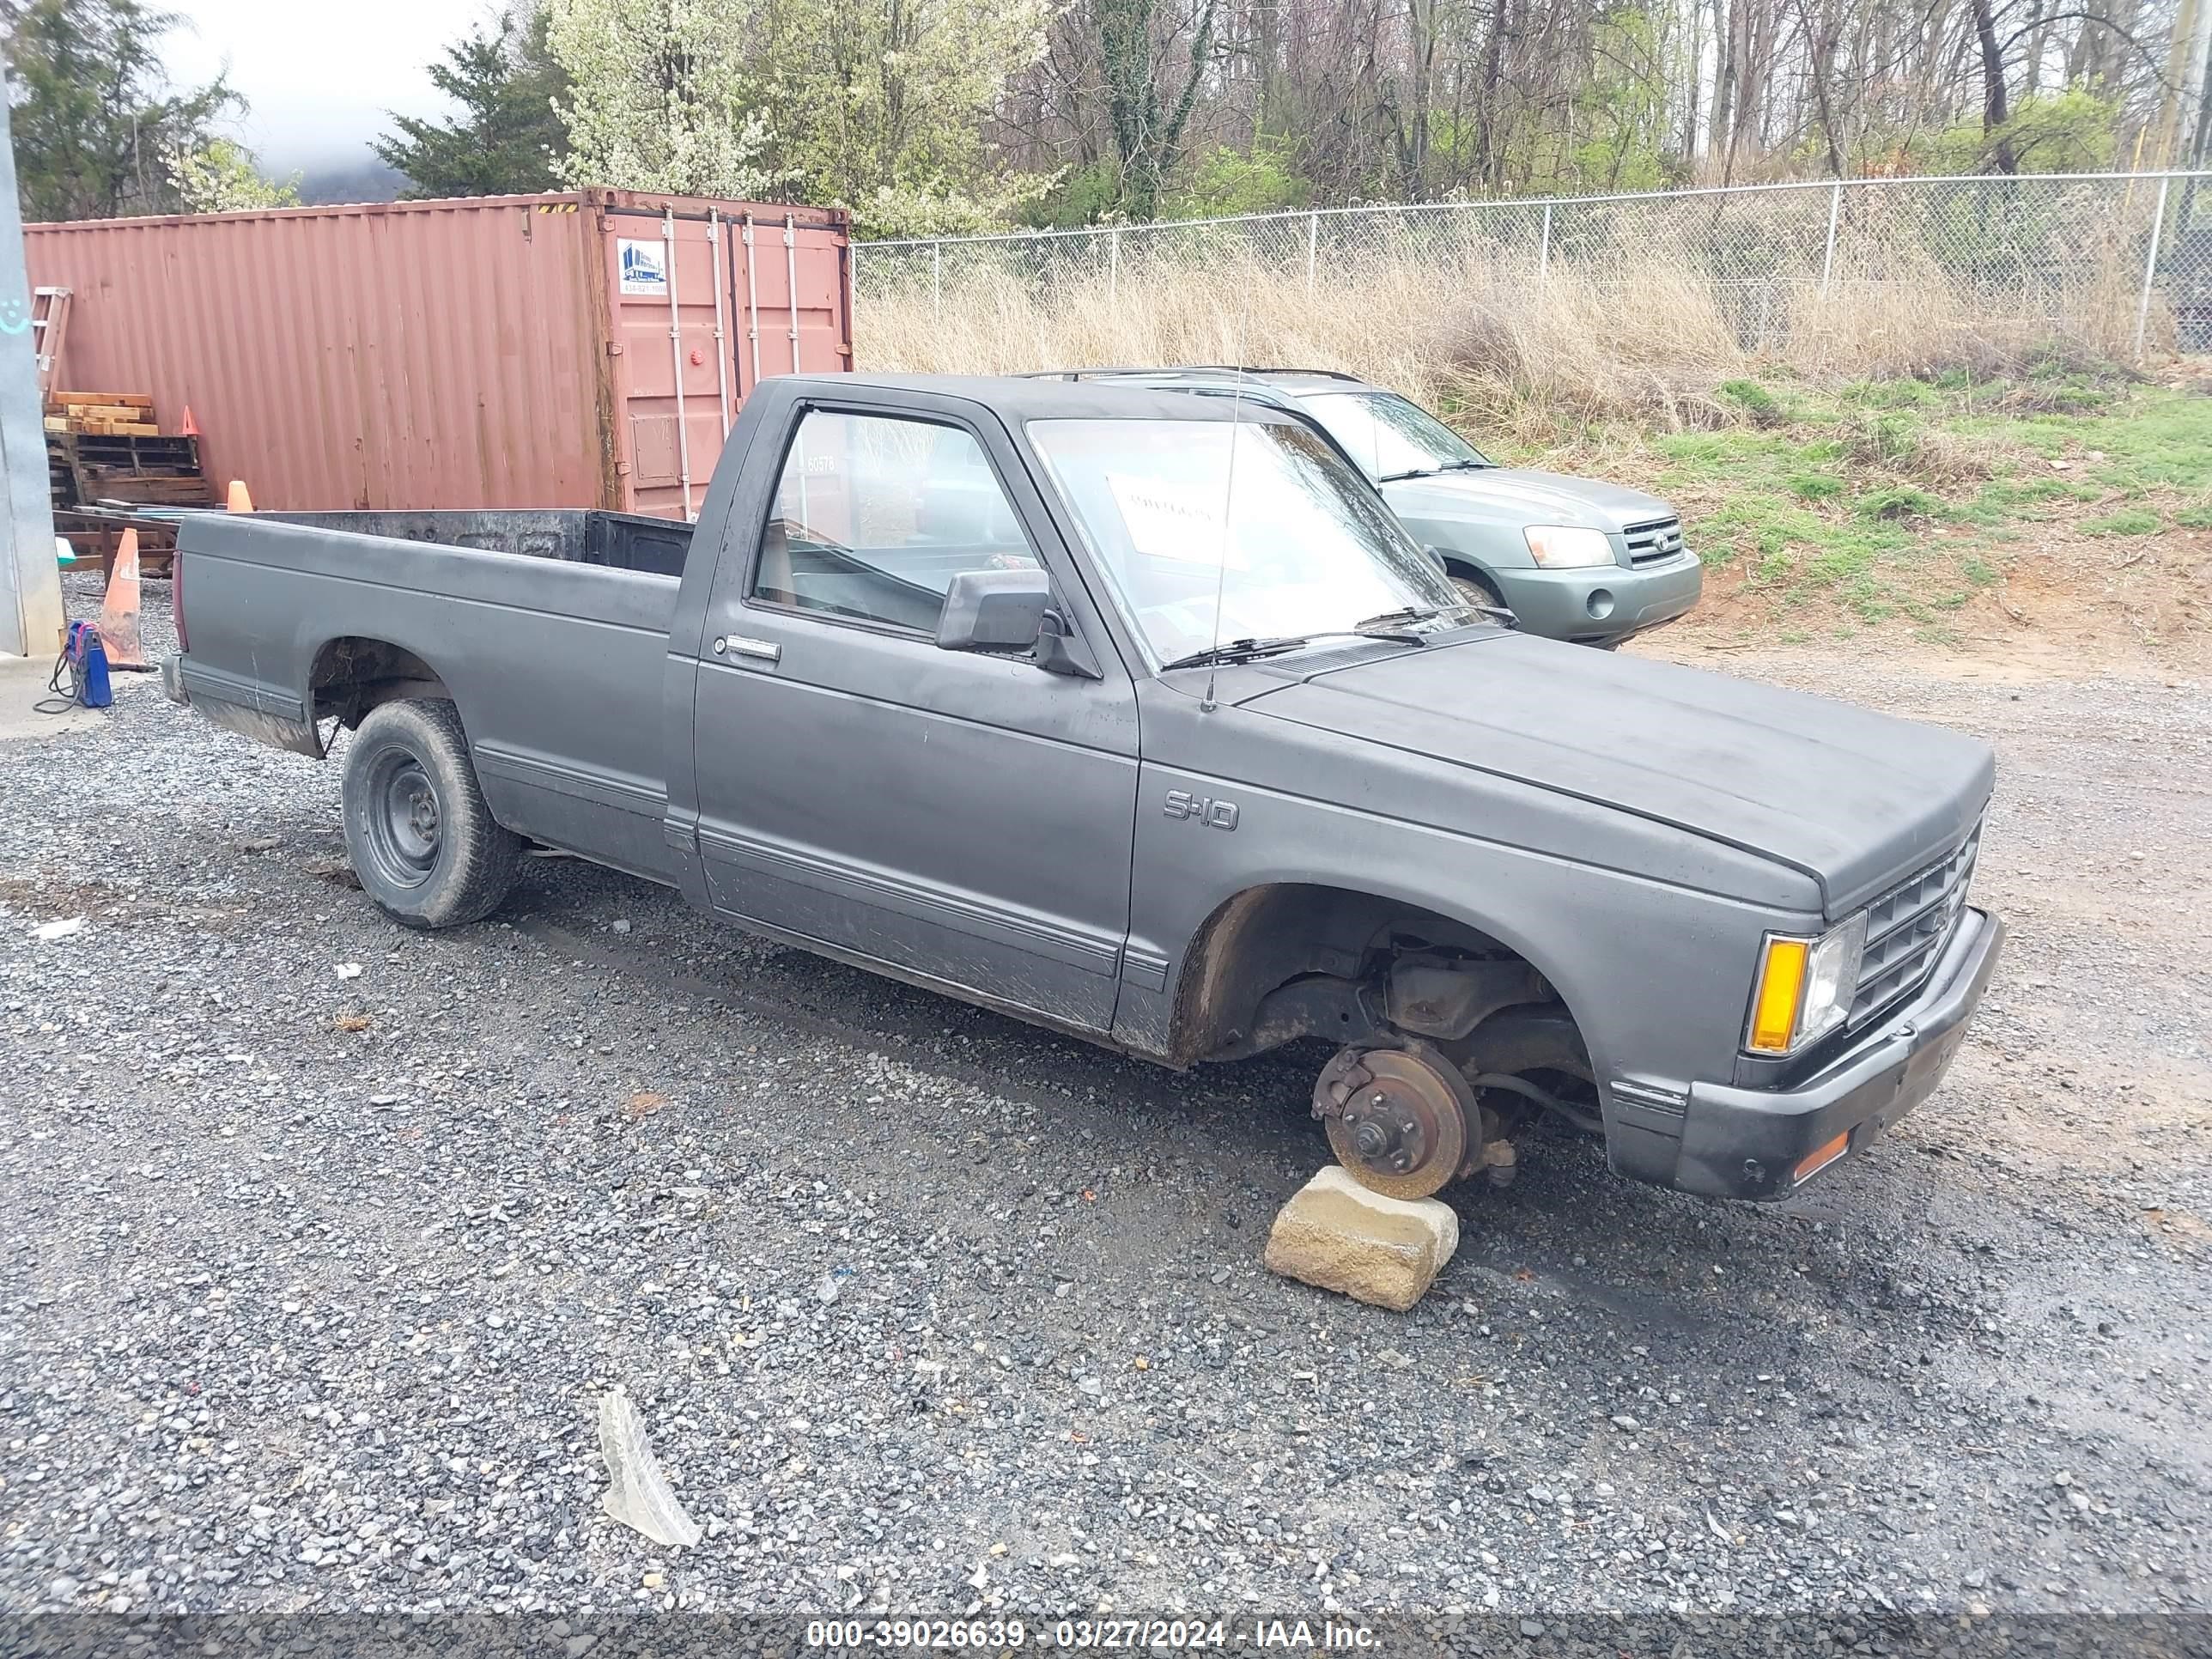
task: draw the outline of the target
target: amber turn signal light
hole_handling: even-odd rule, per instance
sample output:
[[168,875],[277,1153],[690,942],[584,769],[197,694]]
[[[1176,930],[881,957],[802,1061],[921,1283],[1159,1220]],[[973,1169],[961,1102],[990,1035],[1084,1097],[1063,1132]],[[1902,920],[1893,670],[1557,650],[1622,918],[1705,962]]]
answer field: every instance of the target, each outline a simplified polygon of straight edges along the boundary
[[1771,936],[1766,943],[1760,977],[1755,997],[1747,1045],[1753,1052],[1781,1054],[1789,1053],[1794,1039],[1809,949],[1807,940]]

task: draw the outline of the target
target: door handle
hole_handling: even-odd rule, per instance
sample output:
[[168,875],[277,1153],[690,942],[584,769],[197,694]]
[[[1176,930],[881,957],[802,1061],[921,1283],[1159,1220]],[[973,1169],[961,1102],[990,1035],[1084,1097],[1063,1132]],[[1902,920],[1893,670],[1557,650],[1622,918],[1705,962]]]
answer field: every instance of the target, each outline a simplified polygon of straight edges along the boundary
[[774,642],[733,635],[715,637],[712,648],[717,655],[729,654],[770,664],[781,662],[781,646]]

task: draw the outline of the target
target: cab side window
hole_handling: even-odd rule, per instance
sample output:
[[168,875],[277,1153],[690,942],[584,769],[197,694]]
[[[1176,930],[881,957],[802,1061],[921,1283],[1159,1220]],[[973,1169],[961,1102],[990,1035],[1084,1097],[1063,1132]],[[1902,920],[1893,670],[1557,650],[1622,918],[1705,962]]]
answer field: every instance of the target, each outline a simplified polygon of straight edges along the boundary
[[763,537],[751,592],[756,601],[933,634],[951,579],[963,571],[1030,568],[1040,563],[977,439],[958,427],[920,419],[811,410],[803,416],[793,437]]

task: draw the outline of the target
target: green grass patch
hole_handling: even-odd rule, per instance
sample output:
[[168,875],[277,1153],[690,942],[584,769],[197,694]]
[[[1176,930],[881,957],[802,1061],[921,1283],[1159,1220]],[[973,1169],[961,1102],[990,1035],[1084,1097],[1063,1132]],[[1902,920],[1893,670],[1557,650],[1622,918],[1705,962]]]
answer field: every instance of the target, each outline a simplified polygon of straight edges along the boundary
[[2156,533],[2163,526],[2158,514],[2148,509],[2130,507],[2099,518],[2082,521],[2079,527],[2083,533],[2098,536],[2136,537]]
[[[1963,374],[1826,386],[1763,365],[1759,378],[1727,380],[1712,395],[1726,423],[1715,430],[1595,430],[1577,442],[1608,457],[1608,475],[1670,499],[1682,510],[1691,544],[1714,567],[1741,570],[1802,639],[1882,624],[1911,626],[1925,638],[1946,637],[1980,592],[2002,587],[2011,550],[2044,543],[2053,531],[2122,538],[2150,536],[2170,526],[2212,531],[2212,399],[2130,380],[2060,356],[2008,381],[1974,380]],[[1571,453],[1530,458],[1570,473],[1583,470]]]
[[1790,411],[1784,401],[1755,380],[1738,379],[1724,381],[1717,388],[1719,397],[1742,410],[1756,426],[1771,428],[1782,425],[1790,419]]
[[1945,505],[1940,499],[1924,490],[1907,486],[1899,486],[1865,492],[1854,503],[1855,510],[1862,519],[1881,520],[1934,518],[1946,515]]
[[2028,514],[2030,510],[2056,501],[2069,500],[2090,501],[2100,499],[2104,493],[2095,487],[2053,475],[2025,480],[2013,477],[1994,479],[1980,486],[1973,497],[1954,507],[1954,515],[1966,522],[1992,526],[2007,524]]
[[1843,402],[1857,407],[1886,410],[1940,408],[1947,401],[1937,386],[1917,379],[1851,382],[1842,388],[1838,395]]
[[2094,478],[2122,490],[2164,486],[2191,490],[2212,489],[2212,398],[2162,388],[2139,388],[2125,398],[2112,397],[2095,412],[2075,414],[1984,415],[1956,417],[1948,424],[1961,435],[2001,437],[2051,459],[2069,459]]
[[1652,440],[1650,447],[1667,465],[1661,477],[1683,483],[1720,481],[1755,482],[1764,488],[1778,488],[1784,477],[1815,469],[1831,453],[1817,446],[1774,432],[1745,428],[1727,428],[1716,430],[1663,434]]

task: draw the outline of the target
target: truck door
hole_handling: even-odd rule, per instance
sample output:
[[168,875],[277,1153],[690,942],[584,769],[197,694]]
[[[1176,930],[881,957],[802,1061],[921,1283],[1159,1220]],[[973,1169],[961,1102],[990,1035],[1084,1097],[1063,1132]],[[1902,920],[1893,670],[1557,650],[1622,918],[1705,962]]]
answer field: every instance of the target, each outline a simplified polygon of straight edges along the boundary
[[[773,485],[740,490],[709,602],[695,702],[699,849],[711,906],[731,917],[1091,1030],[1109,1029],[1127,927],[1138,745],[1134,690],[1009,439],[988,411],[959,398],[877,392],[874,400],[801,404],[787,426]],[[1093,647],[1103,679],[1054,674],[1025,659],[939,650],[933,641],[945,589],[957,571],[1043,565],[1052,574],[1059,607]]]

